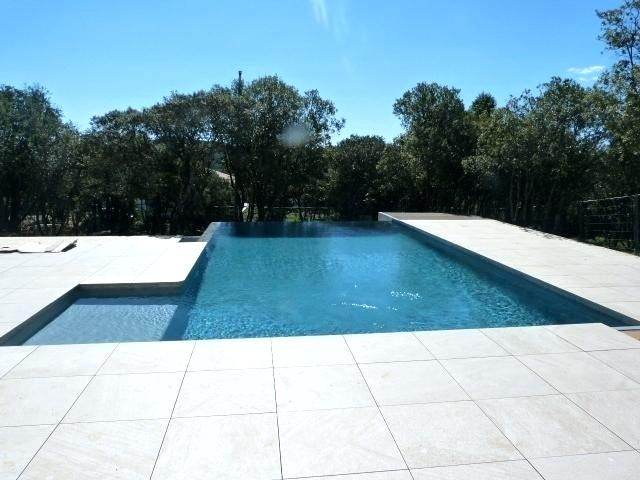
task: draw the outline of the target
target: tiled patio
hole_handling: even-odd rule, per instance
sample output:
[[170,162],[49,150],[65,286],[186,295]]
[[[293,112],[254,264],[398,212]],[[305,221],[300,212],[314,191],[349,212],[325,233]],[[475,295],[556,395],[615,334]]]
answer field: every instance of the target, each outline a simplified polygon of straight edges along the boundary
[[19,347],[0,347],[0,479],[45,479],[108,478],[137,479],[267,479],[313,478],[355,480],[452,480],[465,479],[628,480],[640,478],[640,341],[600,324],[566,326],[310,337]]

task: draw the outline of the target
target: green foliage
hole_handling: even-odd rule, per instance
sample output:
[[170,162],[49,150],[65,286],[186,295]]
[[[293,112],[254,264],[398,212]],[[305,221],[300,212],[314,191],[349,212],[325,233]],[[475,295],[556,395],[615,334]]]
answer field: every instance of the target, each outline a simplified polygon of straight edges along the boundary
[[385,141],[379,136],[352,136],[338,143],[331,153],[329,176],[329,205],[334,208],[340,217],[344,219],[354,219],[364,217],[377,218],[376,190],[379,184],[377,166],[381,161],[385,148]]
[[[625,0],[619,8],[596,12],[602,23],[601,40],[619,57],[611,69],[603,73],[595,87],[586,88],[572,80],[553,78],[533,92],[526,91],[500,108],[492,95],[483,91],[466,110],[458,89],[423,82],[399,96],[392,108],[406,130],[390,144],[375,136],[352,136],[333,146],[330,139],[345,125],[332,102],[313,90],[302,92],[273,75],[246,82],[240,79],[230,84],[188,94],[174,93],[144,110],[113,111],[94,118],[88,131],[80,133],[64,121],[41,87],[0,87],[0,230],[15,232],[25,224],[40,234],[55,234],[65,230],[88,233],[103,232],[197,233],[214,219],[257,220],[307,219],[320,215],[348,220],[374,216],[377,210],[438,211],[479,214],[557,232],[572,233],[574,202],[591,197],[631,194],[640,192],[640,101],[638,53],[640,46],[640,0]],[[233,211],[223,214],[220,206],[231,206]]]
[[405,137],[404,144],[410,154],[415,157],[420,166],[417,181],[419,194],[422,200],[423,208],[432,209],[439,209],[452,202],[457,193],[462,172],[462,160],[473,150],[473,138],[464,105],[459,95],[459,90],[434,84],[420,83],[397,100],[394,105],[394,112],[400,119],[407,131]]

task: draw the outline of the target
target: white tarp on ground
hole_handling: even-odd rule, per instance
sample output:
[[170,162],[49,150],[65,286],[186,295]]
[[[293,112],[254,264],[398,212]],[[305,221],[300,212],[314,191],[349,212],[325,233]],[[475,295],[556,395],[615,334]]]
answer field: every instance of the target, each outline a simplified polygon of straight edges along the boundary
[[46,242],[30,242],[12,245],[0,245],[0,253],[10,253],[14,252],[23,253],[59,253],[67,250],[76,244],[77,239],[71,239],[67,238],[62,240],[58,239]]

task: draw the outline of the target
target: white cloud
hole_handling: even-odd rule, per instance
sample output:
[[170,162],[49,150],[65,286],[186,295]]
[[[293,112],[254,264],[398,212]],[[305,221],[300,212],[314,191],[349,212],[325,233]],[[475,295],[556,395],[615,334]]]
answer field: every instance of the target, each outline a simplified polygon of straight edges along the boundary
[[314,16],[317,22],[325,27],[328,27],[329,21],[328,12],[326,2],[325,0],[311,0]]
[[601,65],[591,65],[593,66],[581,67],[572,67],[568,69],[568,72],[582,76],[597,74],[603,71],[605,67]]

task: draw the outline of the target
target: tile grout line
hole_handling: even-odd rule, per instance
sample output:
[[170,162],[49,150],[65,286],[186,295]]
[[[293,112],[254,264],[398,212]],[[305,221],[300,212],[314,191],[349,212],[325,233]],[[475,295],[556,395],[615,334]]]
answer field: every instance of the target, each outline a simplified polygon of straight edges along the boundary
[[27,355],[20,360],[8,370],[1,376],[0,375],[0,380],[8,379],[6,376],[25,360],[27,358],[30,356],[37,350],[41,347],[41,345],[37,345],[34,349],[30,351]]
[[156,455],[154,460],[153,467],[150,473],[149,478],[151,480],[155,471],[156,466],[164,444],[173,416],[181,391],[184,381],[189,370],[189,365],[191,361],[196,346],[196,342],[193,342],[191,351],[178,389],[169,418],[168,419],[166,427]]
[[386,419],[383,414],[379,404],[372,391],[361,369],[359,364],[348,343],[344,335],[341,335],[343,341],[351,355],[360,374],[363,381],[367,387],[368,390],[381,418],[382,418],[393,441],[401,457],[412,480],[415,480],[407,461],[402,451],[399,446],[395,437]]
[[[587,355],[600,363],[613,370],[627,379],[639,386],[629,389],[622,389],[625,390],[634,390],[640,388],[640,383],[636,380],[630,377],[625,373],[619,370],[615,367],[609,364],[603,360],[593,355],[593,351],[584,351]],[[622,350],[604,350],[607,351],[625,351],[624,349]],[[589,393],[587,392],[577,392],[580,393]]]
[[[513,358],[530,371],[536,376],[556,390],[559,394],[554,396],[561,396],[564,398],[595,421],[600,425],[608,432],[617,438],[624,444],[633,449],[630,445],[614,432],[609,428],[588,412],[579,405],[572,400],[563,392],[558,389],[536,372],[523,362],[521,360],[518,356],[514,355],[513,354]],[[532,466],[535,469],[527,457],[525,457]],[[560,455],[558,457],[568,456],[566,455]],[[580,352],[571,352],[574,353],[582,353]],[[485,415],[490,416],[486,412]],[[541,476],[543,475],[539,472],[538,472]],[[581,352],[589,354],[583,351]],[[544,456],[539,458],[545,458]],[[532,398],[530,397],[524,397],[527,398]]]
[[[434,354],[434,357],[443,369],[469,398],[469,399],[494,426],[500,433],[513,447],[518,453],[536,472],[543,480],[544,478],[542,475],[533,465],[523,453],[496,423],[482,408],[478,403],[450,372]],[[497,343],[492,340],[479,329],[477,330],[486,338],[500,347],[506,352],[510,353]],[[432,354],[424,343],[421,342],[417,335],[414,335],[427,351]]]
[[99,371],[109,359],[119,344],[120,343],[116,343],[111,351],[105,358],[101,365],[91,377],[87,383],[77,396],[65,413],[61,417],[47,437],[33,455],[22,470],[20,472],[16,478],[19,479],[24,473],[42,449],[47,443],[60,426],[63,420],[68,414],[75,405],[79,399],[83,394],[91,383],[97,374],[97,371]]
[[279,423],[279,417],[277,396],[277,392],[275,374],[275,366],[273,354],[273,342],[270,338],[270,344],[271,360],[272,366],[271,366],[273,382],[274,394],[274,398],[276,419],[276,423],[278,443],[278,448],[280,468],[280,477],[284,478],[283,470],[281,441]]

